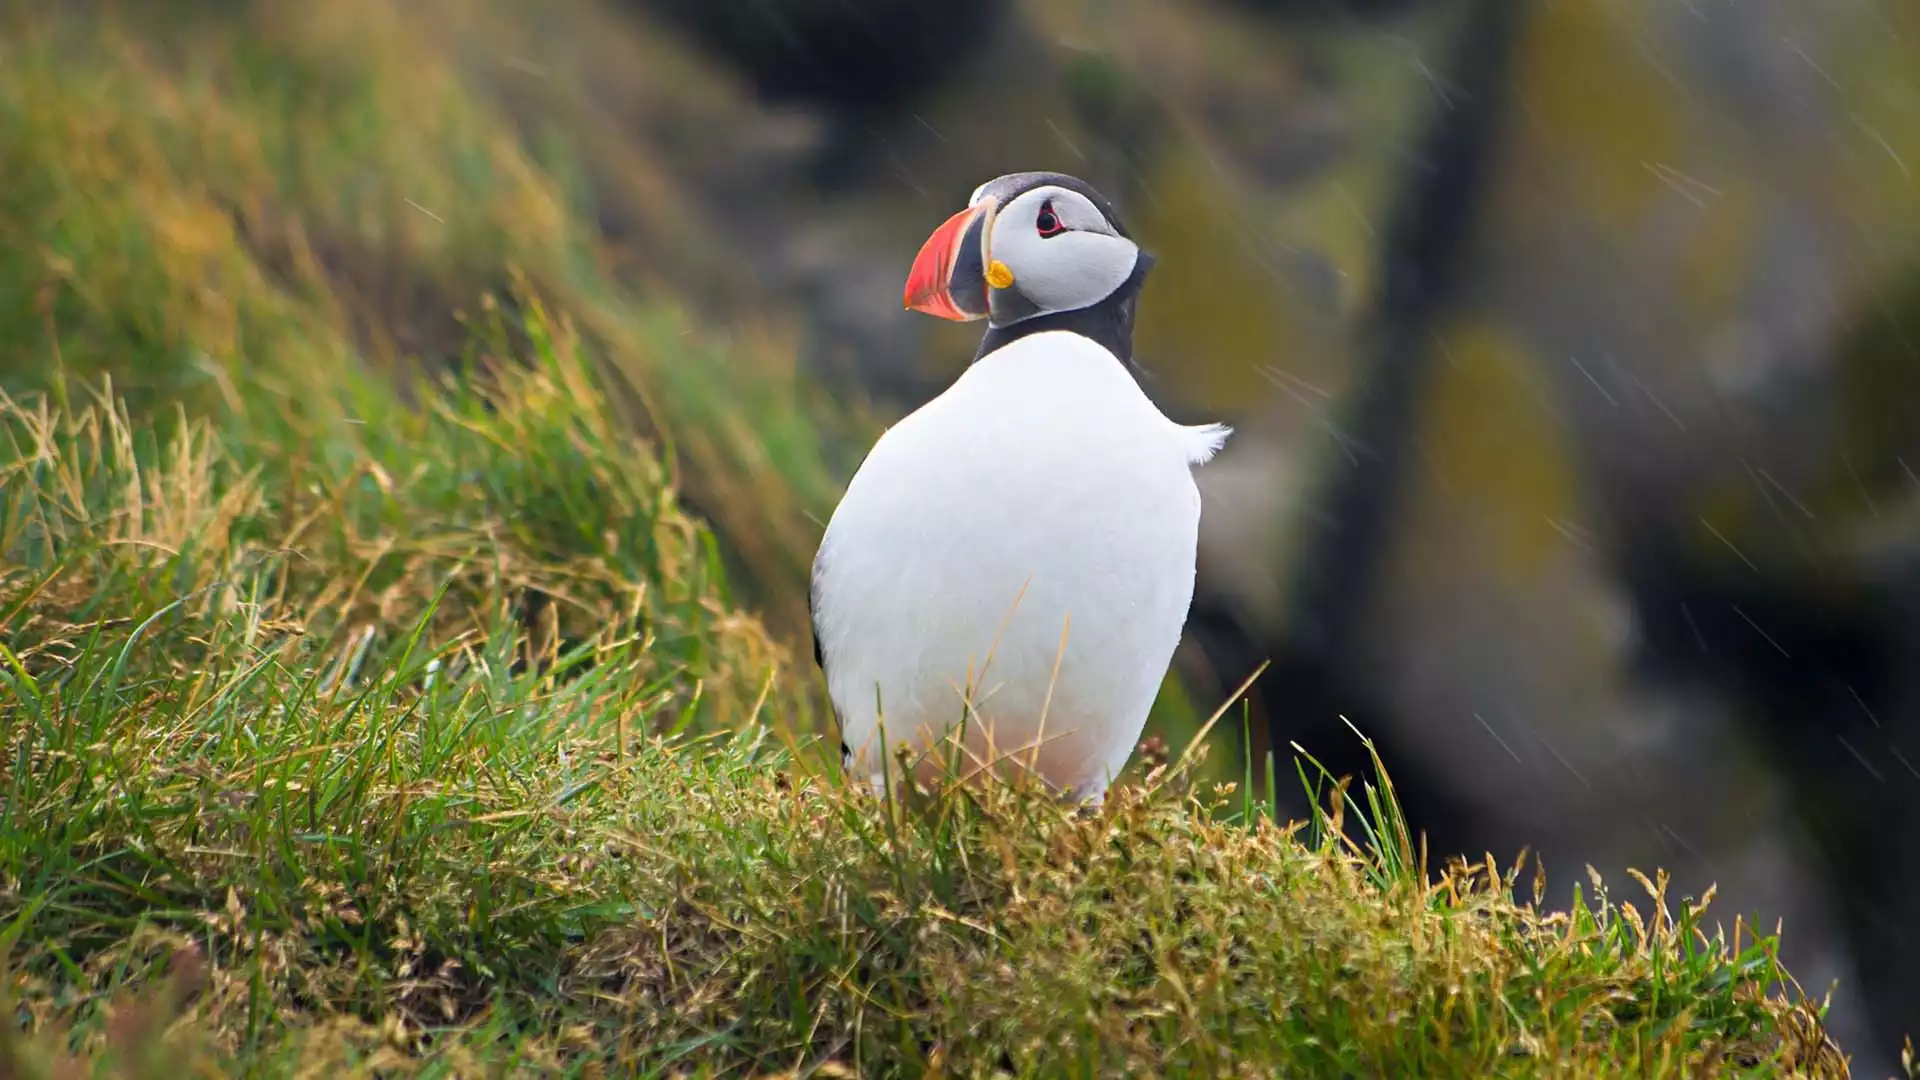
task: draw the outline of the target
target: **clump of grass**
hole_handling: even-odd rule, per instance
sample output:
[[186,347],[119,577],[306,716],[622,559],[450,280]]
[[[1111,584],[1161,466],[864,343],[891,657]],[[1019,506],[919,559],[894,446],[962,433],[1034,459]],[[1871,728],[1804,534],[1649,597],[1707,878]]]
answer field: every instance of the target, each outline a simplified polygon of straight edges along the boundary
[[413,408],[382,379],[342,372],[302,383],[265,372],[234,387],[236,408],[219,422],[182,416],[164,433],[134,419],[105,383],[92,391],[59,381],[45,394],[0,399],[1,553],[7,655],[24,680],[64,670],[108,632],[132,627],[115,678],[178,677],[182,662],[224,655],[214,628],[239,633],[248,649],[303,648],[329,658],[328,682],[354,682],[359,667],[397,649],[421,654],[422,640],[466,654],[482,651],[510,606],[541,619],[534,647],[550,653],[568,639],[592,649],[646,663],[655,702],[727,719],[748,707],[732,690],[763,683],[781,652],[752,621],[731,611],[711,532],[681,512],[657,458],[614,420],[571,331],[525,295],[513,331],[526,342],[525,359],[510,359],[509,318],[489,299],[465,372],[416,381]]
[[412,387],[412,405],[378,379],[338,379],[292,393],[280,375],[235,380],[232,412],[159,429],[133,421],[108,388],[65,385],[0,403],[0,932],[16,1023],[0,1053],[13,1074],[305,1074],[1056,1075],[1841,1075],[1813,1005],[1783,991],[1772,938],[1706,931],[1699,903],[1630,905],[1599,894],[1567,916],[1542,916],[1510,900],[1517,869],[1453,866],[1429,883],[1384,786],[1363,802],[1374,840],[1348,843],[1344,788],[1304,835],[1191,778],[1191,759],[1116,790],[1096,813],[1002,786],[936,791],[905,805],[854,792],[812,763],[807,698],[755,622],[729,608],[710,534],[679,510],[659,462],[617,430],[567,327],[524,296],[513,310],[484,309],[468,378]]

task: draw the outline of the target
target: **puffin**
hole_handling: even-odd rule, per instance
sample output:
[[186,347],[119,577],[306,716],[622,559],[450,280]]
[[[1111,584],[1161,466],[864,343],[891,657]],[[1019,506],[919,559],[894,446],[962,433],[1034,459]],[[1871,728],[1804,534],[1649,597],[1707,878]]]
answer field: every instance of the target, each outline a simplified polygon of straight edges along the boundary
[[1109,201],[1081,179],[1055,172],[1019,172],[988,180],[925,241],[911,265],[904,289],[904,308],[950,321],[987,323],[973,361],[947,389],[884,431],[860,464],[826,526],[811,569],[810,601],[815,651],[839,725],[846,775],[884,791],[895,761],[910,760],[919,778],[931,778],[956,727],[965,775],[1030,773],[1059,795],[1097,804],[1131,756],[1181,637],[1193,595],[1201,498],[1192,472],[1219,451],[1231,432],[1225,424],[1183,425],[1163,415],[1135,379],[1132,337],[1136,306],[1154,259],[1131,238]]

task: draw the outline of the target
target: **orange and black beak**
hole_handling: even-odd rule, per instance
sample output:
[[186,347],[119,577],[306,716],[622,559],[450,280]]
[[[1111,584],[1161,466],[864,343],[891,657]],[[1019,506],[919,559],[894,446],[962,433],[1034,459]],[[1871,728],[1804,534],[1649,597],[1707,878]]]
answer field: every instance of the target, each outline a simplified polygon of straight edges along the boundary
[[985,241],[992,224],[996,202],[989,198],[952,216],[934,231],[915,257],[905,285],[904,307],[953,321],[974,321],[989,315],[989,289]]

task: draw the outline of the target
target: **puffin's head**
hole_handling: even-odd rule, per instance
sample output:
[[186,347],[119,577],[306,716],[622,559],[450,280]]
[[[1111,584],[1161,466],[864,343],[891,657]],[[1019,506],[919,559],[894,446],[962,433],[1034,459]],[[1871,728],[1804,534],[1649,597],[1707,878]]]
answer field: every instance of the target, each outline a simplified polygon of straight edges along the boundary
[[1091,307],[1113,295],[1151,261],[1128,236],[1107,200],[1082,180],[1059,173],[1025,172],[1001,176],[976,188],[967,207],[944,222],[922,246],[907,277],[905,307],[958,322],[987,318],[993,327],[1004,327],[1039,316]]

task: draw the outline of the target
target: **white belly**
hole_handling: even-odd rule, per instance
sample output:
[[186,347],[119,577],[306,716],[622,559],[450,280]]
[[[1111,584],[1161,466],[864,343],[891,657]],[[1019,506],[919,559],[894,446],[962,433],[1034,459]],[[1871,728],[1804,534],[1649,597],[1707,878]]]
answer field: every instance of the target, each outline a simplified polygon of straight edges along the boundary
[[921,751],[966,717],[969,748],[1027,764],[1052,785],[1095,797],[1127,762],[1178,642],[1192,596],[1200,502],[1190,469],[1224,439],[1225,430],[1181,428],[1159,413],[1112,354],[1076,335],[1049,332],[1020,340],[983,358],[946,392],[884,434],[862,466],[830,523],[814,568],[814,618],[830,690],[856,773],[879,781],[881,724],[888,750],[903,742]]

